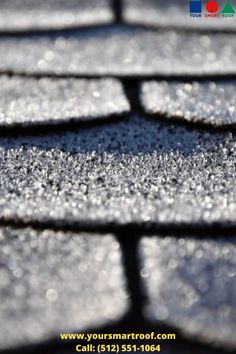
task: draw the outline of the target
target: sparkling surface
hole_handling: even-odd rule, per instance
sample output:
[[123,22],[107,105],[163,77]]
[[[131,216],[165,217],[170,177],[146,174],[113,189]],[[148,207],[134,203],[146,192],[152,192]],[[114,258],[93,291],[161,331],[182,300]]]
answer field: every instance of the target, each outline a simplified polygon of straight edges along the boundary
[[84,25],[103,24],[112,22],[114,19],[114,15],[111,8],[111,0],[52,0],[48,1],[44,0],[1,0],[0,5],[0,32],[9,31],[36,30],[59,29],[68,27]]
[[[133,115],[113,122],[109,120],[92,125],[70,125],[58,134],[49,126],[66,122],[92,120],[125,113],[130,109],[121,83],[115,79],[104,79],[104,76],[120,77],[128,76],[135,80],[124,80],[127,92],[135,109],[139,82],[136,77],[165,78],[176,80],[176,76],[193,80],[207,76],[217,80],[217,76],[236,74],[236,36],[232,34],[195,31],[197,29],[235,30],[235,19],[190,19],[186,1],[122,0],[124,21],[146,25],[150,29],[115,25],[99,28],[52,32],[59,29],[110,23],[114,21],[113,9],[120,0],[1,0],[0,5],[0,73],[24,73],[27,75],[0,76],[0,222],[6,225],[36,222],[39,229],[0,227],[0,328],[0,351],[13,348],[18,351],[21,345],[37,344],[58,337],[59,332],[95,332],[111,326],[126,315],[132,300],[134,310],[141,305],[138,289],[138,276],[132,272],[138,268],[149,299],[148,306],[140,309],[145,315],[147,326],[159,327],[162,323],[173,332],[178,329],[178,342],[163,344],[162,353],[203,354],[217,353],[213,345],[235,349],[236,305],[236,237],[218,237],[195,239],[183,233],[181,240],[177,236],[145,238],[141,241],[139,264],[133,264],[127,259],[134,250],[129,242],[123,269],[121,249],[114,236],[97,234],[100,225],[115,230],[117,225],[133,225],[140,235],[140,225],[192,229],[209,226],[224,227],[236,226],[236,192],[235,175],[236,139],[233,132],[198,130],[194,122],[222,126],[235,125],[234,81],[220,82],[156,82],[144,83],[141,97],[147,113],[155,113],[191,121],[188,127]],[[4,127],[29,126],[48,125],[37,135],[34,130],[25,130],[30,136],[18,137],[10,129],[6,138]],[[46,226],[54,229],[93,227],[94,233],[88,234],[76,232],[44,230]],[[215,344],[205,348],[195,344],[198,339],[203,343]],[[180,27],[193,28],[194,32],[179,31]],[[127,324],[138,317],[132,312]],[[45,74],[49,74],[50,78],[34,79]],[[165,27],[155,31],[148,26]],[[60,343],[52,352],[62,350]],[[126,274],[130,287],[126,291]],[[169,26],[178,31],[168,31]],[[36,35],[33,30],[43,30]],[[16,34],[11,36],[4,32],[12,32]],[[91,80],[79,79],[90,76]],[[138,321],[133,325],[139,329]]]
[[219,344],[230,348],[236,348],[235,332],[236,328],[236,238],[234,237],[229,240],[224,238],[218,239],[202,239],[184,238],[178,239],[170,236],[165,238],[158,237],[152,238],[145,238],[141,241],[140,248],[142,263],[141,276],[149,297],[149,303],[146,309],[146,317],[156,323],[163,322],[168,326],[172,326],[181,330],[184,335],[194,337],[213,344]]
[[[124,4],[124,9],[123,13],[125,21],[134,24],[140,24],[150,26],[165,27],[186,28],[223,30],[228,29],[235,30],[235,17],[222,17],[221,15],[217,18],[205,18],[205,4],[202,5],[202,18],[196,18],[190,17],[189,1],[179,0],[167,0],[163,1],[153,0],[123,0]],[[219,3],[220,6],[219,11],[221,13],[226,2]],[[236,0],[229,1],[235,10],[236,7]]]
[[125,224],[131,222],[159,225],[176,225],[201,226],[214,223],[225,225],[236,225],[236,201],[235,168],[236,140],[232,133],[210,133],[195,129],[190,131],[186,128],[161,123],[136,117],[103,126],[98,126],[58,135],[46,134],[42,137],[0,138],[0,159],[1,163],[0,178],[0,218],[6,220],[14,220],[52,222],[58,225],[86,224],[93,225]]
[[171,118],[212,125],[213,126],[235,126],[236,122],[236,98],[235,94],[236,86],[236,81],[208,82],[163,82],[152,81],[150,82],[143,83],[141,91],[141,98],[143,106],[148,113],[164,115],[167,118]]
[[19,125],[24,125],[57,124],[72,121],[87,121],[111,116],[129,111],[129,104],[124,95],[123,89],[119,81],[113,79],[90,80],[76,79],[57,79],[45,78],[41,79],[27,78],[7,77],[2,76],[0,79],[0,126],[8,127]]
[[15,37],[4,36],[0,38],[0,71],[7,71],[27,73],[69,74],[94,76],[105,75],[123,76],[142,75],[160,75],[164,76],[175,75],[215,75],[236,73],[236,38],[234,34],[212,34],[189,33],[169,31],[155,31],[117,26],[110,28],[79,31],[67,36],[62,34],[47,36]]
[[0,349],[4,349],[41,342],[51,338],[58,338],[60,332],[74,332],[96,327],[119,320],[124,314],[128,307],[128,301],[125,286],[125,281],[121,264],[121,256],[118,242],[110,235],[103,236],[96,234],[90,235],[82,233],[78,234],[70,232],[36,231],[32,229],[14,229],[1,227],[0,232],[1,264],[0,271],[0,290],[1,294],[0,311],[1,322],[0,341]]

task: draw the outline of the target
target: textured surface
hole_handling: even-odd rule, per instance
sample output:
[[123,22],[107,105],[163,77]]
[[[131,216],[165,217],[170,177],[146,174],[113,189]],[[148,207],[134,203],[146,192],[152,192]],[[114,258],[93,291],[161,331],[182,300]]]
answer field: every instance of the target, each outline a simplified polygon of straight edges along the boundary
[[155,31],[115,26],[107,29],[88,30],[68,35],[62,34],[47,36],[15,37],[0,37],[0,71],[8,70],[13,72],[34,73],[68,74],[99,75],[125,75],[129,76],[136,75],[182,75],[186,74],[197,75],[213,74],[215,75],[236,73],[236,39],[234,34],[208,34],[188,33],[169,31]]
[[235,126],[236,122],[236,99],[235,95],[236,85],[236,81],[208,82],[158,82],[152,81],[143,84],[141,90],[141,100],[144,107],[147,112],[153,114],[159,114],[168,118],[172,118],[205,124],[209,124],[213,126]]
[[88,121],[93,119],[107,117],[116,114],[127,112],[129,109],[129,104],[124,95],[122,86],[119,82],[113,79],[94,80],[64,79],[57,80],[49,78],[38,79],[28,78],[6,77],[2,76],[0,79],[0,126],[9,127],[19,125],[24,125],[57,124],[72,121]]
[[[233,128],[235,121],[236,34],[235,19],[189,19],[189,1],[113,0],[0,0],[0,225],[0,353],[6,354],[6,349],[15,349],[14,354],[32,352],[56,354],[64,350],[67,354],[76,352],[74,344],[62,346],[62,342],[44,343],[61,332],[107,332],[111,329],[117,332],[163,331],[177,334],[177,341],[162,341],[162,354],[226,354],[225,349],[217,350],[214,345],[235,349],[236,305],[235,237],[236,219],[236,137]],[[146,233],[158,233],[158,237],[141,241],[141,258],[136,253],[136,247],[145,232],[144,226],[150,227]],[[154,114],[189,120],[188,124],[182,125],[176,120],[154,118]],[[146,111],[140,108],[140,88],[143,83],[141,98]],[[118,115],[124,119],[103,119],[114,115]],[[164,238],[168,229],[173,231],[173,236]],[[22,225],[22,230],[10,228],[11,225]],[[79,123],[87,120],[97,120],[92,124]],[[211,129],[214,124],[228,129]],[[207,228],[214,230],[211,240]],[[201,130],[195,122],[205,124]],[[30,346],[25,350],[20,350],[21,345]],[[193,229],[196,239],[189,237]],[[19,128],[32,125],[34,129]],[[112,235],[101,235],[106,230]],[[77,231],[87,229],[87,234]]]
[[236,325],[235,319],[236,313],[236,238],[234,237],[229,240],[222,238],[216,240],[212,239],[198,240],[184,237],[179,240],[173,237],[160,238],[156,237],[151,239],[145,238],[141,241],[140,249],[143,262],[141,275],[149,296],[149,304],[146,310],[146,316],[157,323],[161,321],[168,325],[178,328],[187,336],[197,337],[214,344],[220,344],[226,347],[236,348],[236,341],[235,337]]
[[[235,30],[236,26],[236,21],[235,17],[223,17],[220,14],[220,18],[205,18],[205,5],[201,6],[203,11],[202,18],[194,18],[190,17],[189,6],[189,1],[185,0],[167,0],[163,1],[153,0],[124,0],[124,9],[123,14],[125,21],[134,24],[140,24],[148,26],[165,27],[185,28],[200,29],[212,29],[221,31],[226,29]],[[219,2],[219,12],[221,13],[226,2]],[[235,9],[236,7],[236,0],[229,1]]]
[[1,0],[0,5],[0,32],[5,32],[28,30],[43,30],[60,29],[74,26],[100,24],[110,23],[115,19],[110,4],[110,0],[49,0]]
[[100,235],[76,234],[68,232],[38,231],[30,229],[22,229],[0,228],[1,265],[0,270],[0,290],[1,294],[0,313],[1,320],[0,343],[0,349],[39,342],[58,336],[61,331],[83,330],[87,328],[94,328],[115,320],[119,320],[127,309],[128,303],[125,287],[119,245],[111,235],[104,236]]
[[195,224],[202,226],[216,222],[227,226],[236,224],[236,201],[235,168],[236,140],[230,133],[215,134],[196,130],[190,131],[184,128],[133,117],[113,124],[57,135],[46,135],[42,137],[8,138],[0,138],[0,158],[1,162],[0,217],[6,220],[18,219],[28,221],[53,222],[59,224],[88,223],[97,226],[101,223],[107,225],[114,222],[124,224],[132,222],[141,223],[153,223],[157,225],[185,224],[191,227]]

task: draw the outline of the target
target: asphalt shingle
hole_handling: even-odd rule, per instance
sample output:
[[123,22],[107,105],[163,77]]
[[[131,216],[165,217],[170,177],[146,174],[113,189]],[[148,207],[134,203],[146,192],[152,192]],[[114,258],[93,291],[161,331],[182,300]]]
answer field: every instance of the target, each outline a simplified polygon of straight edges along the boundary
[[63,79],[43,78],[41,79],[3,76],[0,79],[0,127],[31,126],[38,126],[44,124],[57,124],[75,121],[88,121],[120,114],[125,113],[129,110],[129,104],[124,94],[122,86],[120,82],[114,79],[89,80],[77,79]]
[[168,31],[157,31],[115,26],[107,29],[93,29],[75,32],[67,35],[62,33],[51,35],[11,37],[5,36],[0,37],[0,71],[5,72],[44,74],[66,74],[95,76],[108,75],[120,76],[147,75],[173,76],[178,75],[196,75],[196,76],[229,74],[236,73],[236,42],[234,34],[214,33],[205,34]]
[[149,238],[143,238],[140,245],[140,253],[142,260],[141,276],[148,295],[148,304],[144,313],[149,320],[177,328],[188,337],[197,338],[209,343],[229,348],[236,348],[235,332],[236,328],[236,274],[235,270],[236,248],[236,238],[234,237],[228,240],[223,237],[219,239],[194,239],[190,237],[178,239],[171,236],[164,238],[159,237]]
[[44,30],[61,29],[76,26],[85,26],[111,23],[114,19],[110,0],[52,0],[48,1],[44,0],[1,0],[0,7],[0,32],[6,32],[34,30]]
[[52,338],[58,338],[60,332],[81,331],[117,321],[122,317],[128,308],[128,299],[125,287],[125,281],[121,261],[121,255],[118,242],[111,235],[107,235],[76,233],[45,230],[37,231],[30,228],[22,229],[5,228],[1,226],[0,231],[1,261],[0,272],[0,290],[1,294],[0,313],[1,320],[0,343],[0,349],[14,348],[21,345],[36,344]]
[[[202,6],[202,18],[196,18],[190,17],[190,2],[181,0],[167,0],[163,1],[151,0],[123,0],[123,16],[125,21],[132,24],[139,24],[147,26],[183,28],[191,29],[212,29],[221,31],[226,29],[235,30],[235,17],[222,17],[221,13],[225,5],[225,2],[219,3],[219,17],[215,18],[204,17],[209,13],[206,11],[205,2]],[[236,0],[229,1],[236,11]]]
[[6,221],[15,220],[45,222],[50,222],[60,225],[108,225],[133,223],[149,225],[201,227],[214,224],[231,226],[236,224],[236,200],[235,167],[236,141],[232,133],[212,133],[178,126],[144,119],[140,117],[132,117],[107,125],[93,127],[60,134],[46,134],[41,137],[0,138],[0,159],[1,163],[0,180],[1,184],[0,195],[0,218]]
[[198,123],[210,125],[217,127],[235,127],[236,123],[236,113],[235,109],[236,103],[235,93],[236,85],[235,81],[207,82],[191,82],[187,81],[183,82],[178,82],[153,81],[143,83],[141,89],[141,100],[144,108],[149,113],[163,116],[168,119],[169,118],[186,121],[193,123]]

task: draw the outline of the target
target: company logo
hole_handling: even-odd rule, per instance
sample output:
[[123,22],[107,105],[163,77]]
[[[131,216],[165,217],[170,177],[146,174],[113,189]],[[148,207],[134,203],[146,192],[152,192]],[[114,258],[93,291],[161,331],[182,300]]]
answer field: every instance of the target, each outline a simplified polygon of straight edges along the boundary
[[213,0],[211,0],[207,2],[206,5],[206,10],[211,13],[216,13],[218,11],[219,7],[218,2]]
[[208,1],[207,1],[205,5],[206,9],[206,12],[205,17],[219,17],[219,12],[218,14],[219,6],[218,1],[212,0]]
[[222,16],[225,17],[233,17],[235,13],[235,11],[230,2],[227,2],[224,7],[222,12]]
[[193,17],[201,17],[202,11],[202,1],[190,1],[190,16]]
[[234,17],[235,13],[235,10],[232,5],[229,1],[223,4],[220,4],[220,1],[212,0],[202,1],[204,0],[190,0],[189,3],[189,8],[190,16],[193,17],[201,17],[203,16],[209,18],[226,17]]

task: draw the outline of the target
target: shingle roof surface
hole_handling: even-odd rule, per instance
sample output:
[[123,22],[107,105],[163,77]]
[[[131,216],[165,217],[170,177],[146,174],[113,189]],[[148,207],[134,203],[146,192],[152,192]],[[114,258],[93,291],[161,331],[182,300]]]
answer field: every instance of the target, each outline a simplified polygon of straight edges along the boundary
[[122,86],[120,82],[114,79],[87,80],[83,79],[66,79],[44,78],[39,79],[33,78],[1,76],[0,79],[0,126],[5,127],[25,126],[52,125],[74,121],[77,122],[89,121],[101,118],[108,118],[112,116],[124,113],[129,111],[129,104],[124,94]]
[[212,133],[195,129],[190,131],[186,128],[153,121],[148,121],[141,117],[133,117],[105,126],[97,126],[58,135],[48,134],[42,137],[0,138],[0,156],[2,168],[5,172],[1,177],[0,217],[5,220],[17,219],[26,222],[34,221],[49,222],[58,225],[111,224],[141,223],[159,226],[175,225],[202,226],[217,223],[223,225],[236,225],[236,205],[235,172],[236,138],[229,133]]
[[38,231],[28,228],[23,230],[1,227],[0,232],[1,258],[0,284],[1,300],[0,308],[1,318],[0,348],[4,349],[41,342],[57,336],[59,332],[77,329],[92,328],[119,320],[128,307],[128,302],[121,262],[121,255],[118,242],[110,235],[88,234],[46,230]]
[[236,240],[234,236],[229,241],[222,238],[216,240],[210,239],[199,240],[183,235],[180,239],[170,236],[163,239],[162,237],[146,238],[142,239],[140,246],[143,263],[141,273],[149,298],[149,303],[146,309],[146,316],[155,322],[159,321],[178,328],[188,336],[199,337],[211,343],[218,343],[225,346],[235,348],[235,338],[234,334],[236,329],[235,318],[236,314],[235,293],[235,272]]
[[[1,307],[0,353],[14,349],[14,353],[48,352],[55,354],[64,350],[58,340],[60,332],[114,331],[118,332],[148,331],[177,333],[178,341],[163,344],[162,353],[167,354],[225,354],[228,349],[235,350],[236,305],[235,240],[236,212],[235,167],[236,158],[235,121],[235,94],[236,54],[235,19],[191,19],[183,2],[164,2],[135,0],[100,1],[17,1],[9,0],[0,3],[0,275]],[[74,345],[69,349],[65,348],[67,354],[75,351]]]
[[63,29],[75,26],[86,26],[100,24],[106,24],[114,21],[114,16],[110,0],[52,0],[48,1],[42,0],[1,0],[0,7],[0,32],[7,32],[22,31]]
[[158,75],[163,76],[193,75],[198,76],[209,75],[236,74],[236,42],[235,35],[223,33],[211,34],[193,33],[163,30],[153,30],[137,28],[132,28],[125,26],[114,26],[109,28],[91,29],[66,33],[58,33],[46,36],[42,35],[14,37],[4,36],[0,37],[0,71],[6,71],[17,73],[80,75],[97,76],[103,75],[128,76]]
[[[201,19],[197,18],[192,18],[189,16],[185,16],[190,13],[189,1],[177,0],[167,0],[163,1],[153,0],[123,0],[124,6],[123,12],[125,21],[132,24],[141,24],[146,26],[161,27],[171,27],[183,29],[184,28],[189,29],[210,30],[214,29],[219,31],[226,30],[235,30],[235,22],[233,17],[227,18],[227,22],[222,16],[216,19],[202,17]],[[226,2],[219,2],[219,8],[220,12],[223,11]],[[202,12],[205,16],[205,3],[202,4]],[[235,9],[236,0],[231,0],[230,2]]]
[[143,83],[141,90],[141,99],[145,110],[151,114],[162,115],[167,118],[172,118],[181,120],[185,120],[194,124],[194,122],[209,125],[215,127],[222,127],[235,128],[236,118],[236,99],[235,97],[236,81],[221,81],[193,82],[189,81],[181,82],[175,81],[171,82],[161,81],[153,81],[149,82]]

